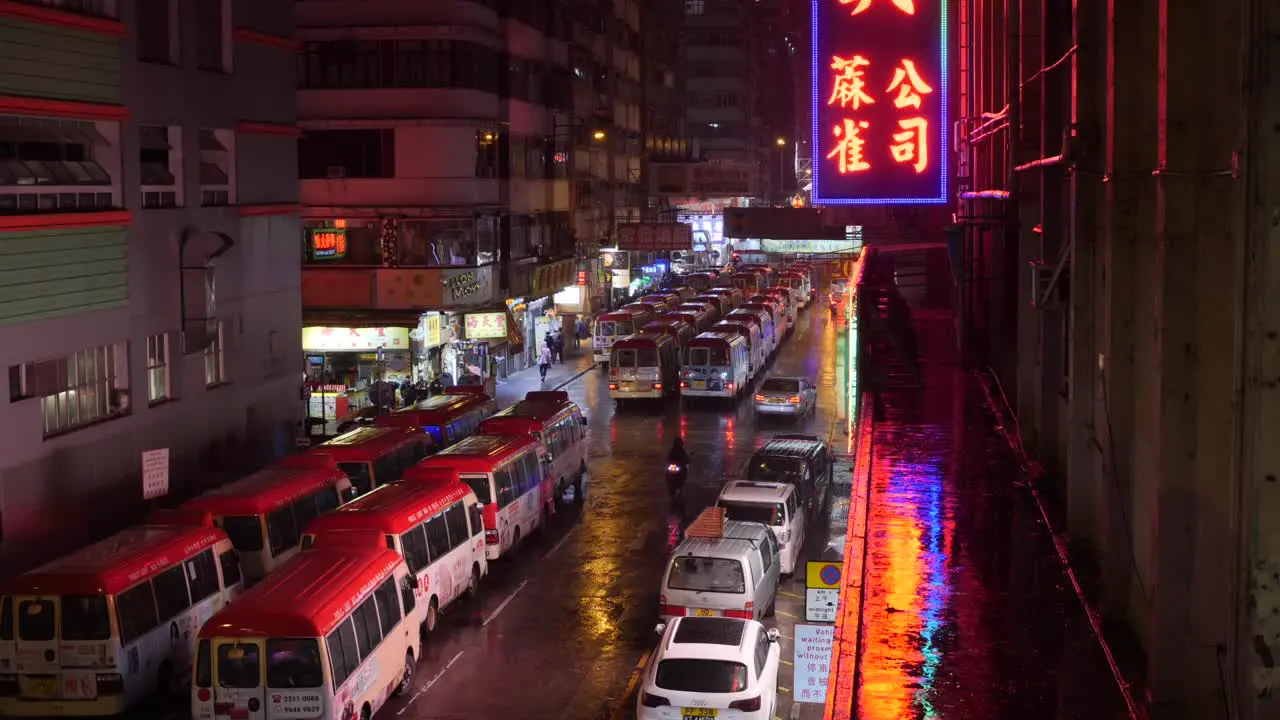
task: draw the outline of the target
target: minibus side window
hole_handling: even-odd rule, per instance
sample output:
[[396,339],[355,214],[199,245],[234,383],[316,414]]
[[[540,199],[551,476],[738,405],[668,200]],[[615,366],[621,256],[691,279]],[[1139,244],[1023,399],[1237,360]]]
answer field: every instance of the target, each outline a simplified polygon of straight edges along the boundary
[[299,531],[292,508],[287,506],[268,514],[267,519],[267,525],[272,557],[277,556],[291,549],[297,545],[300,538]]
[[471,532],[472,537],[479,536],[484,532],[483,517],[481,506],[477,503],[471,505],[468,509],[468,513],[470,518]]
[[380,457],[374,462],[374,478],[376,486],[383,486],[398,481],[401,475],[401,470],[399,460],[394,451]]
[[240,582],[241,578],[241,572],[239,559],[239,555],[233,550],[229,550],[219,554],[219,561],[221,568],[224,588],[230,587]]
[[353,620],[355,624],[356,638],[361,658],[367,658],[381,642],[383,636],[379,623],[375,598],[370,596],[359,606],[353,614]]
[[338,469],[347,475],[353,486],[356,487],[361,494],[368,492],[372,489],[372,481],[370,475],[370,469],[368,464],[363,462],[339,462],[337,465]]
[[455,503],[446,510],[444,515],[449,535],[451,549],[465,543],[469,537],[467,525],[467,517],[461,501]]
[[144,582],[116,596],[116,608],[122,645],[126,645],[158,625],[156,606],[150,583]]
[[322,687],[324,683],[322,665],[317,640],[309,638],[290,638],[286,639],[269,639],[266,644],[267,662],[267,687],[275,689],[310,688]]
[[519,467],[522,474],[524,467],[517,465],[510,465],[494,472],[494,484],[497,491],[497,504],[500,510],[506,507],[515,499],[517,494],[515,489],[516,485],[515,480],[512,476],[512,471]]
[[191,606],[191,600],[184,572],[182,566],[176,566],[157,575],[152,581],[155,594],[159,620],[166,621],[177,616]]
[[403,603],[403,611],[405,615],[411,614],[416,605],[415,593],[415,589],[410,583],[408,577],[404,577],[401,582],[401,596]]
[[13,627],[12,597],[4,596],[0,601],[0,640],[9,641],[14,640]]
[[298,499],[291,506],[295,519],[295,526],[300,534],[312,520],[319,515],[319,511],[315,496],[314,494]]
[[524,462],[526,473],[528,480],[528,488],[536,488],[541,482],[544,471],[540,464],[536,449],[531,449],[524,457]]
[[195,557],[185,561],[189,589],[193,603],[197,603],[209,597],[219,590],[216,564],[213,554],[213,549],[209,548],[203,551]]
[[315,495],[316,506],[319,513],[323,514],[335,509],[341,504],[341,500],[337,486],[328,486]]
[[425,523],[426,535],[432,561],[436,561],[451,550],[449,539],[448,529],[444,515],[440,514],[432,518]]
[[389,635],[401,619],[401,609],[396,590],[396,579],[392,577],[386,580],[375,592],[374,598],[376,603],[383,636]]
[[411,572],[416,574],[428,565],[430,561],[430,557],[424,528],[420,525],[409,530],[400,536],[401,547],[403,548],[403,555]]
[[360,658],[356,643],[352,619],[346,618],[327,636],[326,642],[333,678],[333,686],[336,691],[354,672],[360,662]]

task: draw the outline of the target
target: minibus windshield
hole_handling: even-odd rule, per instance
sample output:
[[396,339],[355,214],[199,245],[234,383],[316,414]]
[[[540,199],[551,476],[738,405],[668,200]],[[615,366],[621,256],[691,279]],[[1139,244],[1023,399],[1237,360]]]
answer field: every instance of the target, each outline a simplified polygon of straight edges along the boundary
[[288,639],[268,639],[267,644],[267,688],[279,689],[312,688],[322,687],[324,683],[321,658],[317,640],[309,638],[290,638]]
[[111,627],[106,596],[80,596],[62,596],[61,601],[61,641],[101,641],[111,638]]
[[723,366],[729,364],[727,354],[722,347],[711,348],[707,347],[696,347],[689,349],[688,364],[695,366]]
[[257,552],[263,549],[262,521],[260,516],[227,516],[222,518],[222,528],[232,542],[234,548],[242,553]]
[[492,502],[490,491],[490,481],[488,475],[470,474],[462,474],[459,479],[470,487],[477,497],[479,504],[486,505]]

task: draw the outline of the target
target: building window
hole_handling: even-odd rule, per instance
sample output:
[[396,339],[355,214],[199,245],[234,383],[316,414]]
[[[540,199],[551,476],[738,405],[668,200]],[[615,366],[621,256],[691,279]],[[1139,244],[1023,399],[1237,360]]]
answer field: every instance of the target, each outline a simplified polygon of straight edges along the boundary
[[112,145],[93,122],[73,121],[9,116],[0,116],[0,214],[28,214],[46,212],[100,211],[118,206],[110,174],[97,159],[109,159]]
[[400,241],[403,254],[404,264],[422,266],[476,266],[493,262],[495,253],[494,238],[489,221],[484,218],[476,219],[407,220],[400,223]]
[[154,126],[139,126],[139,157],[143,208],[172,208],[182,205],[181,156],[180,129],[176,127]]
[[18,2],[25,4],[46,7],[66,12],[96,17],[111,18],[116,18],[117,9],[115,0],[18,0]]
[[232,151],[234,136],[231,130],[200,129],[199,146],[201,155],[200,176],[201,206],[225,206],[234,203],[233,185],[234,171],[232,166],[234,155]]
[[391,129],[358,129],[348,130],[308,131],[303,133],[299,143],[298,153],[300,177],[304,179],[349,178],[395,178],[395,131]]
[[168,333],[160,333],[147,338],[147,348],[148,401],[152,404],[164,402],[173,398],[171,381],[170,342]]
[[475,177],[480,178],[494,178],[498,177],[500,161],[499,142],[499,134],[490,130],[478,131],[476,133],[476,166]]
[[128,414],[130,410],[128,387],[128,342],[121,342],[76,352],[67,357],[10,366],[11,402],[38,397],[41,402],[44,438],[52,437],[99,422]]
[[205,379],[206,387],[215,387],[228,382],[225,359],[225,325],[223,321],[216,321],[214,331],[211,335],[209,344],[204,348]]
[[492,48],[472,42],[457,40],[381,40],[377,41],[329,41],[305,43],[297,59],[298,89],[449,88],[473,89],[496,93],[499,89],[500,54]]
[[229,20],[230,15],[226,0],[199,0],[194,6],[196,34],[195,39],[197,66],[200,70],[224,73],[231,71],[229,44],[230,39]]
[[136,0],[137,58],[143,62],[175,65],[177,56],[177,18],[173,0]]

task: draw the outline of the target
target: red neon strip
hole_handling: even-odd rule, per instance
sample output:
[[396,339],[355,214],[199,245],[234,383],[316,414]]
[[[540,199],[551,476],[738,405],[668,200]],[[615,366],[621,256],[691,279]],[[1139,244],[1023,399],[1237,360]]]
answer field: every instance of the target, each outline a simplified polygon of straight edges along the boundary
[[236,124],[235,131],[240,134],[273,135],[287,137],[299,137],[301,133],[300,129],[295,125],[249,121],[243,121]]
[[85,120],[120,121],[126,120],[130,112],[126,106],[40,98],[0,95],[0,114],[19,115]]
[[278,203],[272,204],[242,205],[237,207],[238,214],[243,217],[254,217],[288,215],[298,214],[301,210],[301,206],[296,203]]
[[39,230],[69,229],[110,226],[127,226],[131,224],[132,218],[131,212],[126,210],[77,213],[56,213],[24,215],[0,216],[0,232],[15,232]]
[[125,25],[117,20],[83,15],[44,7],[15,2],[11,0],[0,0],[0,17],[11,17],[47,25],[120,37],[125,35]]
[[249,28],[236,28],[233,33],[234,39],[238,42],[284,50],[296,53],[301,47],[301,43],[291,38],[278,36],[260,32]]

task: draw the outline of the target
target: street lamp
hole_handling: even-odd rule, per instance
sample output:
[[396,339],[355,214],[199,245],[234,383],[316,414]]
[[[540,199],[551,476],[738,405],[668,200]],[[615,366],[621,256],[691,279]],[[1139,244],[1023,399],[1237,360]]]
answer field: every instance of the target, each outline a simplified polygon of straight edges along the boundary
[[787,143],[786,138],[779,136],[776,140],[776,144],[780,147],[785,147]]
[[606,138],[606,134],[604,130],[595,130],[592,137],[596,141],[602,141]]
[[785,182],[785,160],[787,141],[783,136],[778,136],[775,141],[779,149],[779,169],[778,186],[780,199],[784,197],[786,193],[782,190]]

